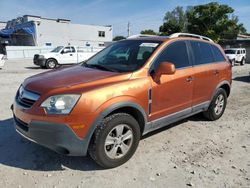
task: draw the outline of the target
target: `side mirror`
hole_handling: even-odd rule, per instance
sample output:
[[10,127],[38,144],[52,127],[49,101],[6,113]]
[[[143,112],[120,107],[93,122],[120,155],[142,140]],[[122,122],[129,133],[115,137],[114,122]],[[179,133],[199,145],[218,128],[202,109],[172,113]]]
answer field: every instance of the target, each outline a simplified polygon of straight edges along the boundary
[[176,71],[175,65],[173,63],[169,62],[162,62],[162,64],[161,62],[159,66],[155,71],[155,72],[154,76],[153,76],[156,81],[159,82],[161,75],[173,75]]

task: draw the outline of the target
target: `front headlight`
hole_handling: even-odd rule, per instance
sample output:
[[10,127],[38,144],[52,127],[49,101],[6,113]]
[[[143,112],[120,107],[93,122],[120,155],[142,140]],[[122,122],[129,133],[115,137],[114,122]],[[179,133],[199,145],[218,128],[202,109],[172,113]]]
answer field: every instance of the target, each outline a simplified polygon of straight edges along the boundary
[[52,96],[46,99],[41,105],[46,111],[49,114],[69,114],[77,102],[80,97],[80,95],[74,94],[67,94],[63,95],[58,95]]

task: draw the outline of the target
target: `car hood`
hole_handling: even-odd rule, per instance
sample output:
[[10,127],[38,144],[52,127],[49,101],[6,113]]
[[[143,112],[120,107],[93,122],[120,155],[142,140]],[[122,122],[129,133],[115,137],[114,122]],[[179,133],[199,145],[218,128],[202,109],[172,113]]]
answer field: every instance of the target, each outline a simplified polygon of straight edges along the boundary
[[[132,73],[121,74],[123,73],[112,72],[89,68],[84,67],[80,65],[76,65],[70,67],[64,68],[60,68],[56,70],[49,71],[32,76],[26,79],[23,84],[24,87],[29,90],[40,94],[49,92],[54,89],[61,88],[72,88],[80,90],[85,88],[85,86],[102,85],[106,83],[115,82],[129,79]],[[115,79],[112,77],[116,77]]]
[[226,54],[226,56],[230,59],[236,58],[234,57],[237,55],[234,54]]

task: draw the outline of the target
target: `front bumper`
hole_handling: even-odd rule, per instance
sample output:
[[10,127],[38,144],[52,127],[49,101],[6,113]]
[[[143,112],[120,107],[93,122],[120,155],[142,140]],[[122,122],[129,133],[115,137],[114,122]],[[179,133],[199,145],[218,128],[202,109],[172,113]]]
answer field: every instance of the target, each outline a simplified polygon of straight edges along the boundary
[[41,66],[45,66],[46,62],[47,59],[43,58],[35,58],[37,59],[33,59],[33,63],[36,65]]
[[14,115],[14,120],[16,131],[25,138],[38,144],[44,146],[57,152],[58,153],[73,156],[83,156],[87,155],[88,141],[84,139],[79,139],[72,130],[67,125],[63,124],[54,123],[39,121],[32,121],[28,124],[19,119]]

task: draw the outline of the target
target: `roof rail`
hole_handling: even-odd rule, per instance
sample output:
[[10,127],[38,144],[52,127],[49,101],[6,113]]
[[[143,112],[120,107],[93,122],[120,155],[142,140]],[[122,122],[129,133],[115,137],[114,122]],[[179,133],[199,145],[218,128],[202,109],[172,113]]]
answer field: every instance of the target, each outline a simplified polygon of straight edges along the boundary
[[215,42],[213,40],[207,37],[199,35],[188,33],[173,33],[175,34],[171,34],[169,37],[169,38],[182,37],[189,37],[198,38],[204,40],[210,41],[211,42]]
[[138,35],[133,35],[126,38],[129,39],[138,38],[149,37],[153,37],[158,35],[154,35],[142,34],[136,34]]

